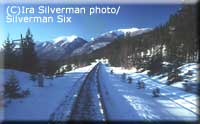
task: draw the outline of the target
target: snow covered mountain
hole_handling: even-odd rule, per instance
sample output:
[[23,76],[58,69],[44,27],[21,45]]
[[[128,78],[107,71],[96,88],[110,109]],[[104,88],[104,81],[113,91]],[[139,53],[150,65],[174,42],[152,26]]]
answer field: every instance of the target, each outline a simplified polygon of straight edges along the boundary
[[150,28],[132,28],[128,29],[119,29],[113,32],[116,32],[121,33],[126,36],[127,35],[133,36],[140,35],[140,34],[153,30]]
[[41,43],[36,46],[36,49],[38,53],[39,58],[42,59],[50,59],[57,60],[62,57],[69,57],[74,50],[79,48],[83,46],[87,41],[79,37],[73,35],[71,36],[62,36],[57,38],[52,41],[48,41],[44,42]]
[[129,29],[120,29],[111,31],[104,33],[99,36],[95,38],[92,38],[90,42],[88,42],[85,40],[79,37],[74,35],[68,36],[61,36],[56,38],[52,41],[40,42],[42,43],[37,44],[36,49],[38,53],[39,58],[43,60],[44,59],[51,59],[56,60],[61,59],[65,59],[71,56],[74,56],[79,55],[92,53],[93,51],[98,49],[104,47],[112,42],[116,39],[127,35],[134,36],[150,31],[152,29],[146,28],[140,28],[142,29],[136,28],[131,28]]
[[61,36],[54,39],[54,44],[62,46],[64,46],[70,43],[71,43],[79,37],[75,35],[70,35],[72,36]]
[[120,37],[127,36],[125,35],[135,36],[149,31],[152,29],[146,28],[140,28],[142,29],[136,28],[131,28],[129,29],[120,29],[107,32],[95,38],[92,38],[92,40],[86,44],[85,44],[81,47],[73,51],[71,56],[86,54],[92,53],[93,51],[103,47],[109,44],[116,39]]

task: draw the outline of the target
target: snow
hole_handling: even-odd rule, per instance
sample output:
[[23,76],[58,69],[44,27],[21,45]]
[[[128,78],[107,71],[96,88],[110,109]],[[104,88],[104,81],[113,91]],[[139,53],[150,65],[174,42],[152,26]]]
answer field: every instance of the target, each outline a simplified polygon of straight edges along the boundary
[[[102,42],[98,43],[97,43],[93,45],[91,45],[91,47],[93,51],[103,47],[109,44],[110,43],[104,42],[100,43]],[[92,52],[92,51],[91,50],[91,52]]]
[[[183,84],[184,84],[187,82],[185,81],[189,81],[187,83],[189,83],[194,85],[194,88],[197,88],[199,82],[198,77],[199,73],[198,72],[199,68],[199,64],[195,63],[189,63],[185,64],[177,68],[179,70],[180,70],[179,76],[183,77],[183,81],[180,81],[176,82],[173,84],[171,86],[179,88],[183,90],[184,88]],[[157,75],[151,77],[152,79],[156,79],[157,80],[161,83],[165,84],[167,83],[168,75],[167,73],[163,74]],[[170,65],[170,63],[165,62],[162,64],[169,65]],[[189,74],[188,76],[188,72],[191,72],[190,76]],[[198,90],[194,91],[195,92]]]
[[[92,97],[93,109],[98,112],[92,116],[96,119],[100,118],[102,121],[102,115],[105,115],[105,119],[113,121],[154,121],[196,121],[198,118],[198,98],[197,94],[187,92],[180,88],[173,86],[169,86],[164,83],[166,80],[166,74],[150,77],[145,73],[138,73],[135,68],[130,69],[130,70],[119,67],[108,67],[106,61],[104,64],[100,64],[99,69],[99,76],[98,72],[92,73],[91,79],[86,82],[89,84],[86,88],[90,87],[90,93]],[[20,82],[20,85],[23,90],[29,89],[31,94],[28,96],[23,98],[10,100],[7,98],[1,101],[5,102],[4,109],[0,102],[0,119],[2,120],[4,113],[4,120],[51,120],[58,121],[69,120],[72,113],[73,107],[76,101],[84,80],[89,71],[99,62],[104,61],[103,59],[101,60],[97,60],[89,66],[76,69],[65,73],[64,77],[58,77],[52,80],[50,79],[45,79],[45,86],[42,88],[37,86],[36,82],[30,81],[30,74],[23,72],[12,70],[5,70],[1,69],[0,71],[3,75],[4,81],[8,79],[8,75],[13,71]],[[188,63],[178,68],[181,72],[180,74],[186,75],[189,69],[196,73],[198,68],[197,64]],[[156,88],[160,88],[160,96],[154,98],[151,91]],[[138,81],[142,81],[146,84],[144,89],[138,89],[137,86]],[[126,78],[130,77],[133,79],[131,85],[126,79],[122,79],[122,74],[126,72]],[[99,84],[95,83],[99,78]],[[100,95],[99,93],[98,84],[100,87]],[[113,74],[109,73],[113,69]],[[192,79],[196,76],[192,74]],[[0,86],[2,87],[2,81]],[[99,102],[101,98],[103,100]]]
[[193,76],[194,75],[193,77],[197,77],[199,68],[199,65],[196,63],[190,63],[186,64],[178,68],[181,72],[180,74],[181,76],[185,76],[190,70]]
[[121,31],[126,33],[129,32],[134,32],[139,30],[139,28],[131,28],[129,29],[119,29],[116,31]]
[[120,31],[125,33],[125,34],[130,32],[134,33],[132,32],[141,31],[149,30],[151,28],[136,28],[132,27],[134,28],[124,29],[119,29],[116,31]]
[[74,35],[70,35],[72,36],[61,36],[54,39],[54,43],[56,44],[60,42],[61,41],[66,41],[64,42],[63,42],[61,46],[67,43],[73,42],[77,37],[78,39],[78,36]]
[[[125,34],[130,33],[132,37],[133,36],[138,35],[151,30],[151,28],[139,28],[131,27],[133,28],[120,29],[112,30],[108,32],[102,34],[99,36],[104,36],[111,37],[113,33],[119,35],[117,36],[123,35],[127,35]],[[93,39],[94,41],[94,38]]]
[[42,47],[46,47],[48,44],[49,43],[46,42],[42,43]]
[[77,101],[77,102],[74,107],[76,107],[72,110],[74,110],[71,115],[71,119],[74,120],[85,120],[96,121],[100,121],[105,120],[103,113],[101,101],[100,103],[100,94],[98,92],[97,74],[97,70],[95,67],[94,70],[93,70],[85,81],[80,93],[79,98]]
[[171,63],[165,61],[161,63],[164,65],[171,65]]
[[77,49],[74,51],[73,52],[71,56],[79,55],[84,54],[88,54],[93,52],[93,51],[101,48],[104,47],[114,41],[115,39],[120,37],[121,36],[127,36],[125,35],[130,34],[130,36],[134,36],[139,35],[143,33],[147,32],[151,30],[150,28],[136,28],[132,27],[134,28],[120,29],[113,30],[106,32],[105,32],[94,38],[95,37],[91,37],[91,38],[90,42],[89,42],[85,44],[81,47]]
[[4,50],[4,49],[3,45],[0,45],[0,52]]
[[126,69],[121,67],[108,67],[112,70],[115,70],[115,73],[121,74],[126,73],[132,73],[137,71],[135,67],[134,69],[134,67],[130,69]]
[[[31,94],[28,96],[23,98],[10,100],[8,99],[4,99],[5,103],[4,112],[4,116],[5,120],[49,120],[52,113],[57,110],[57,108],[63,101],[66,96],[66,95],[70,95],[73,90],[77,90],[78,86],[73,84],[81,84],[81,82],[75,83],[77,80],[82,81],[84,77],[85,78],[86,74],[90,71],[94,64],[92,65],[81,68],[68,72],[63,76],[65,77],[58,77],[53,80],[49,79],[45,79],[44,86],[43,88],[37,86],[36,82],[34,82],[29,79],[30,75],[28,73],[12,70],[5,70],[1,69],[0,72],[4,74],[4,80],[7,80],[8,76],[11,72],[14,72],[16,76],[19,80],[20,85],[22,89],[29,89]],[[66,106],[70,108],[67,109],[71,109],[70,106]],[[69,102],[71,101],[66,101]]]
[[[199,82],[200,84],[199,79],[199,71],[198,73],[199,69],[199,64],[195,63],[190,63],[186,64],[183,64],[185,65],[181,66],[178,68],[180,71],[179,75],[183,77],[183,81],[175,82],[177,83],[172,84],[172,86],[179,88],[184,89],[184,85],[182,84],[185,84],[187,81],[187,83],[192,85],[193,89],[192,91],[195,92],[197,92],[198,84]],[[192,74],[187,74],[190,73]]]
[[[106,108],[108,120],[136,120],[163,121],[184,121],[182,120],[189,121],[196,121],[198,116],[198,104],[197,100],[198,98],[196,94],[189,93],[182,90],[178,88],[166,85],[159,82],[159,80],[153,79],[146,75],[147,74],[137,73],[133,70],[129,71],[113,67],[107,67],[102,64],[100,72],[100,83],[103,90],[102,94]],[[127,77],[131,76],[133,80],[132,84],[128,84],[126,80],[122,80],[121,76],[123,72],[127,72]],[[157,87],[159,87],[161,92],[161,96],[156,98],[152,96],[152,90]],[[145,89],[137,89],[137,82],[141,80],[145,83]],[[113,70],[114,74],[110,74],[111,69]]]
[[93,41],[94,39],[94,37],[91,37],[90,40]]

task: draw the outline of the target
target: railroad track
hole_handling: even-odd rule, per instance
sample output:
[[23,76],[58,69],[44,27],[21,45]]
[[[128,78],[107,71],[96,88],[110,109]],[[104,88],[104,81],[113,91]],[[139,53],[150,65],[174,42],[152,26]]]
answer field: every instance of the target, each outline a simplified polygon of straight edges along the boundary
[[[80,89],[79,87],[81,87],[83,83],[81,82],[84,82],[85,77],[89,74],[88,73],[84,73],[73,85],[71,90],[68,92],[74,95],[66,95],[64,99],[59,105],[54,112],[50,115],[50,119],[48,120],[54,121],[52,122],[58,123],[62,121],[69,120],[70,115],[71,113],[71,109],[69,109],[73,106],[75,99],[76,101],[77,94],[79,93]],[[91,71],[89,68],[88,72]]]
[[99,84],[98,74],[99,66],[101,64],[97,64],[89,73],[85,79],[83,84],[78,95],[75,103],[72,109],[71,116],[69,120],[72,121],[101,121],[105,120],[105,117],[104,108],[102,104],[102,102]]

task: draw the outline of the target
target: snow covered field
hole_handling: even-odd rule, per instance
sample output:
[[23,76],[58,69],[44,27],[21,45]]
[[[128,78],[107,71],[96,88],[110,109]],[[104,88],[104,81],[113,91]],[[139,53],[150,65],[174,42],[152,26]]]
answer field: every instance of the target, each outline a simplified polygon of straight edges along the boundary
[[[89,79],[86,87],[89,87],[91,91],[90,95],[94,97],[97,96],[102,99],[101,103],[96,99],[96,102],[104,106],[104,110],[100,110],[105,114],[107,120],[121,121],[125,120],[126,121],[163,121],[196,121],[198,118],[198,96],[194,93],[190,93],[183,90],[182,88],[174,86],[169,86],[164,83],[162,83],[167,81],[166,77],[159,78],[159,76],[150,77],[144,73],[137,73],[135,69],[127,70],[120,68],[106,66],[106,64],[100,64],[99,71],[95,70],[91,75]],[[45,79],[44,87],[38,87],[36,82],[30,81],[30,74],[12,70],[0,70],[0,73],[4,73],[4,80],[7,80],[10,73],[14,72],[19,81],[20,85],[23,90],[29,89],[31,94],[26,97],[18,99],[4,99],[4,109],[1,108],[1,114],[4,114],[4,120],[45,120],[43,121],[51,120],[58,121],[69,120],[73,109],[72,108],[77,99],[76,99],[83,84],[85,77],[96,64],[95,62],[92,65],[81,68],[65,73],[64,77],[59,77],[52,79]],[[189,70],[193,70],[193,75],[189,78],[193,81],[198,81],[197,76],[197,67],[193,64],[189,64],[180,67],[181,73],[186,79],[185,75]],[[152,92],[156,88],[160,88],[160,97],[153,97]],[[143,81],[145,84],[145,88],[138,89],[138,81]],[[132,83],[128,83],[127,78],[129,77],[133,78]],[[121,78],[123,73],[126,73],[126,79]],[[113,69],[113,74],[109,72]],[[99,87],[101,92],[97,91]],[[83,92],[87,91],[87,89]]]
[[37,86],[37,82],[34,82],[30,80],[30,75],[27,73],[11,70],[0,70],[4,75],[4,80],[7,80],[8,76],[11,72],[15,72],[14,73],[19,80],[19,83],[22,89],[29,89],[30,91],[30,95],[24,98],[16,99],[11,99],[13,100],[6,99],[4,100],[5,104],[4,110],[2,108],[1,110],[1,114],[4,111],[4,119],[7,120],[49,120],[52,113],[57,109],[58,105],[62,102],[66,95],[67,95],[71,94],[72,90],[71,90],[74,86],[76,83],[75,82],[81,78],[84,78],[89,71],[91,70],[94,65],[89,66],[85,67],[68,72],[63,76],[65,77],[58,77],[53,79],[53,80],[49,79],[45,79],[44,83],[44,87],[39,87]]
[[[183,85],[186,81],[196,87],[195,88],[196,90],[199,83],[200,83],[198,78],[199,72],[199,68],[200,66],[196,63],[189,63],[187,64],[186,64],[182,66],[181,66],[177,69],[180,70],[179,76],[183,77],[183,81],[179,81],[171,85],[171,86],[176,87],[182,89],[184,89],[184,86]],[[165,75],[161,74],[161,75],[151,77],[153,78],[151,79],[155,79],[157,80],[161,83],[165,84],[167,81],[167,75]],[[198,91],[193,91],[196,92]]]
[[[172,121],[181,121],[185,120],[190,121],[196,121],[198,116],[198,108],[197,95],[190,93],[184,91],[178,88],[166,85],[159,82],[159,80],[153,79],[144,74],[139,73],[135,73],[133,69],[132,73],[129,69],[129,71],[117,68],[111,67],[112,68],[101,65],[100,76],[101,87],[103,90],[103,98],[105,102],[106,106],[107,115],[109,120],[146,120],[155,121],[159,120]],[[123,72],[127,72],[127,77],[132,77],[134,81],[130,84],[128,84],[127,80],[123,80],[121,77]],[[157,87],[161,88],[160,89],[161,95],[160,97],[153,97],[152,90]],[[137,89],[137,83],[140,79],[145,83],[145,89]],[[110,74],[111,69],[113,70],[114,74]]]

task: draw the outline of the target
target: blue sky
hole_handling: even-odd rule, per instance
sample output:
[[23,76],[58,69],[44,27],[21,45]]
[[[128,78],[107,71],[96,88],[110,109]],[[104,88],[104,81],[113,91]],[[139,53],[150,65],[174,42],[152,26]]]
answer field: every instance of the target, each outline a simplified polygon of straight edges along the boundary
[[[181,6],[177,4],[160,4],[162,5],[157,4],[153,5],[149,4],[140,5],[140,4],[122,5],[109,5],[114,7],[121,6],[119,15],[97,15],[93,16],[85,15],[72,15],[72,23],[61,23],[63,24],[55,23],[42,24],[26,23],[21,23],[23,24],[15,23],[11,24],[5,23],[5,16],[0,16],[0,26],[3,27],[3,32],[0,28],[1,37],[0,35],[0,44],[4,41],[8,33],[10,34],[10,38],[13,39],[19,38],[21,33],[25,35],[27,28],[30,28],[32,32],[35,41],[46,41],[51,40],[57,37],[65,35],[76,35],[88,40],[93,37],[96,37],[101,34],[108,31],[117,29],[122,28],[129,28],[133,27],[142,28],[153,28],[161,24],[163,24],[168,20],[170,15],[175,13]],[[95,5],[75,5],[80,6],[86,7],[93,6]],[[65,6],[60,4],[55,5],[50,6]],[[34,6],[29,4],[24,6]],[[3,10],[5,14],[5,5]],[[109,6],[107,5],[100,5],[103,6]],[[2,8],[2,4],[0,7]]]

